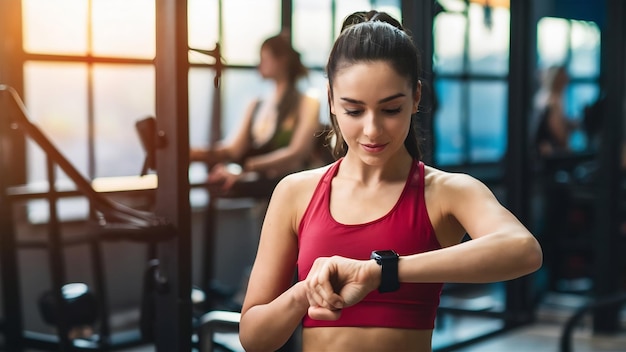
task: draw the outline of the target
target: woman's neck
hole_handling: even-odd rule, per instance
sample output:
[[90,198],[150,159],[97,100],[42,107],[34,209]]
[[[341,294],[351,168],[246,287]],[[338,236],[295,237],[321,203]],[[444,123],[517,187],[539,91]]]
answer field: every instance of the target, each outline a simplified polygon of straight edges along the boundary
[[283,95],[288,91],[286,90],[292,89],[292,85],[285,79],[279,79],[275,80],[275,85],[274,98],[277,103]]
[[382,181],[387,182],[392,181],[400,181],[405,180],[411,167],[413,160],[409,153],[402,150],[382,164],[376,165],[369,165],[365,163],[357,156],[349,152],[347,154],[342,162],[342,166],[347,167],[342,171],[347,171],[351,178],[357,179],[364,184],[377,184]]

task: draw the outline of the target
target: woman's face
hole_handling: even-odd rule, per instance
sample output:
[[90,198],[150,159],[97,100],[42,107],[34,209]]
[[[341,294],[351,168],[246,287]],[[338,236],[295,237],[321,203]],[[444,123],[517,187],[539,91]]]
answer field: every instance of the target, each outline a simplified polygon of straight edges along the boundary
[[357,63],[341,69],[337,72],[333,82],[332,98],[330,106],[331,111],[336,117],[342,135],[348,146],[348,154],[355,154],[368,164],[378,165],[399,153],[408,153],[404,147],[404,143],[410,128],[411,115],[417,112],[421,90],[421,85],[414,94],[408,78],[399,75],[387,62],[381,61]]
[[270,49],[266,48],[262,48],[260,54],[260,61],[258,69],[262,77],[266,79],[273,79],[277,77],[281,74],[283,74],[284,68],[284,64],[281,59],[275,55]]

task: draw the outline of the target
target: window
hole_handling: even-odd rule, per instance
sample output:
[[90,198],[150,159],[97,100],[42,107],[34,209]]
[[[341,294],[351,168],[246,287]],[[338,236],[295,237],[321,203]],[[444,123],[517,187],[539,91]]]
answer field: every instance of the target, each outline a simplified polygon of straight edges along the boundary
[[[25,60],[23,68],[25,93],[24,97],[30,116],[67,159],[87,178],[127,175],[139,175],[145,154],[134,131],[135,121],[148,115],[155,115],[155,89],[153,59],[155,55],[155,4],[153,0],[60,0],[52,2],[44,0],[22,0],[23,45]],[[44,153],[30,141],[27,145],[27,181],[32,184],[42,183],[47,179]],[[86,217],[88,208],[84,199],[63,199],[60,203],[59,211],[62,218]],[[46,221],[48,216],[46,202],[30,202],[28,209],[29,218],[33,221]],[[61,185],[69,183],[67,177],[59,171],[58,180]]]
[[439,165],[459,165],[472,163],[495,162],[501,159],[506,149],[507,83],[509,52],[509,26],[510,18],[508,1],[490,1],[489,6],[480,1],[450,0],[440,0],[443,11],[436,15],[434,22],[434,52],[433,63],[435,91],[437,95],[438,107],[434,114],[435,162]]
[[[42,0],[23,0],[24,49],[27,61],[24,66],[25,88],[25,101],[34,120],[69,160],[88,178],[139,174],[143,160],[143,153],[139,140],[134,134],[134,122],[146,115],[154,115],[154,68],[151,61],[155,54],[155,15],[154,1],[146,0],[61,0],[53,2]],[[28,182],[33,183],[45,180],[45,165],[41,151],[31,145],[28,149]]]

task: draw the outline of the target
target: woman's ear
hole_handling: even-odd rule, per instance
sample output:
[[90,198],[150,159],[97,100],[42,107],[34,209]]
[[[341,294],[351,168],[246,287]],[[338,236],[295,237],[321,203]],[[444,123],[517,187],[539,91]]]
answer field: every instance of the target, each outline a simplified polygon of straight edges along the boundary
[[417,88],[416,89],[413,104],[412,113],[414,114],[418,112],[419,110],[419,104],[421,100],[422,84],[420,80],[418,80]]

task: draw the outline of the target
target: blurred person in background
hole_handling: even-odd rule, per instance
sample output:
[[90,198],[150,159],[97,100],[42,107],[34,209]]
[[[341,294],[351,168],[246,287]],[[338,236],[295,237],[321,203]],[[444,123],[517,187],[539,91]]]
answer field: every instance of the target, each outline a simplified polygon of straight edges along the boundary
[[531,144],[534,149],[534,154],[540,158],[571,152],[570,141],[570,137],[573,131],[579,128],[579,123],[566,115],[564,104],[564,96],[566,88],[569,82],[569,76],[564,66],[551,66],[543,73],[541,86],[535,97],[534,104],[534,116],[530,130],[532,137]]
[[318,98],[302,93],[297,86],[298,80],[306,76],[308,72],[300,59],[300,55],[292,46],[288,37],[282,33],[265,40],[261,45],[258,71],[263,78],[273,81],[275,89],[266,97],[255,99],[248,104],[241,123],[232,139],[221,141],[213,148],[197,147],[191,148],[190,161],[204,161],[209,167],[209,184],[220,186],[222,191],[227,191],[238,181],[252,174],[273,179],[306,168],[315,146],[315,135],[320,129],[319,116],[320,106]]

